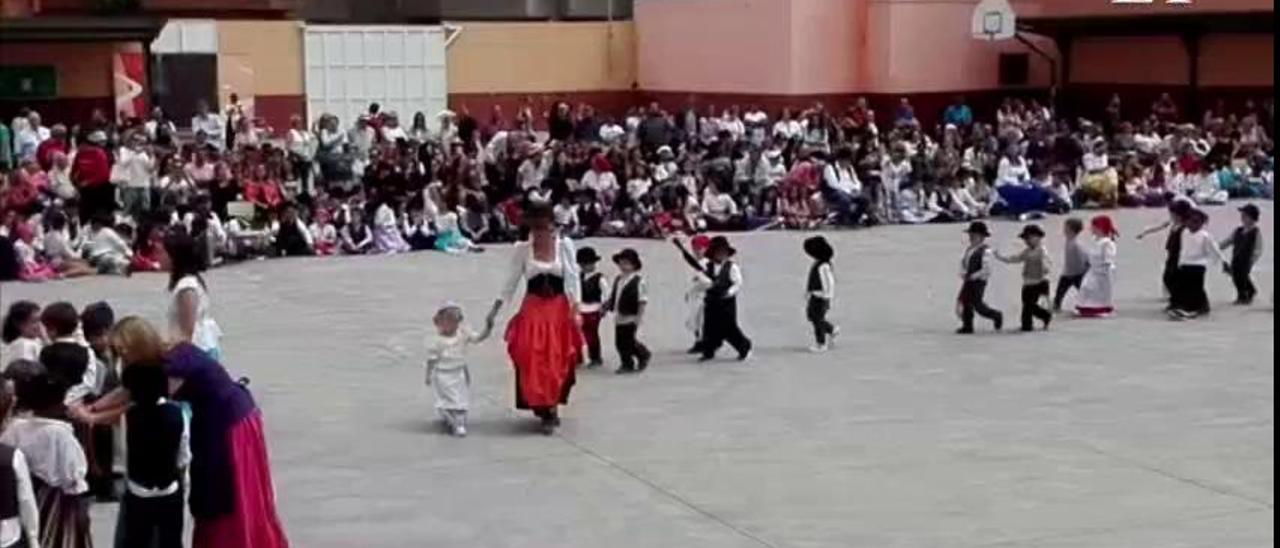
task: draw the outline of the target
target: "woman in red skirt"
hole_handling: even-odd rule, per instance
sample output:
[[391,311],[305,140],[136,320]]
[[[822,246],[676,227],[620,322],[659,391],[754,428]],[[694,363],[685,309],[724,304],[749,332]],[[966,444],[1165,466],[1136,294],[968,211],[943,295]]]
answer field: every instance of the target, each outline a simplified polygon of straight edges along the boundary
[[[192,412],[190,438],[191,451],[189,509],[194,519],[193,548],[285,548],[289,546],[275,507],[275,495],[268,458],[262,414],[247,389],[232,378],[226,369],[206,352],[185,341],[167,348],[151,324],[133,316],[120,321],[113,330],[111,340],[113,347],[124,366],[122,376],[128,379],[133,368],[164,367],[174,400],[188,404]],[[77,410],[76,415],[90,424],[103,424],[118,418],[129,405],[130,394],[119,388],[88,407]]]
[[495,302],[489,317],[496,317],[502,306],[514,297],[522,280],[526,283],[526,294],[519,311],[509,324],[506,335],[508,351],[515,370],[517,408],[531,410],[541,421],[541,431],[550,436],[560,424],[557,408],[566,403],[575,380],[574,372],[583,344],[583,337],[578,321],[578,308],[580,301],[580,281],[573,242],[556,230],[552,208],[534,204],[525,211],[524,220],[529,232],[528,240],[516,245],[509,276],[502,297]]

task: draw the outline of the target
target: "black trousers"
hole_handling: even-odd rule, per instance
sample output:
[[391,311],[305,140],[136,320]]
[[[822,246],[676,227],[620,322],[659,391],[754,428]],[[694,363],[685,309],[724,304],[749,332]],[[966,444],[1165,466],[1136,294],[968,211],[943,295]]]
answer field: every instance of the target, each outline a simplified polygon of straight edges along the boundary
[[825,345],[830,337],[835,331],[834,325],[826,319],[831,307],[830,300],[813,296],[810,296],[807,307],[807,317],[813,328],[816,343],[819,345]]
[[1034,320],[1038,319],[1047,325],[1052,319],[1052,313],[1040,305],[1041,298],[1047,298],[1050,292],[1050,285],[1047,280],[1039,283],[1023,286],[1021,294],[1022,307],[1021,316],[1021,326],[1024,331],[1031,331],[1034,327]]
[[1173,309],[1183,312],[1197,314],[1209,313],[1211,308],[1205,287],[1207,268],[1203,266],[1183,265],[1177,269],[1172,304]]
[[1061,310],[1062,306],[1069,291],[1074,288],[1078,291],[1081,287],[1084,279],[1084,274],[1073,276],[1060,276],[1054,296],[1054,300],[1053,305],[1055,310]]
[[972,330],[974,326],[975,315],[988,319],[998,324],[1003,323],[1003,313],[985,304],[985,293],[988,283],[984,280],[969,280],[964,283],[961,290],[960,296],[962,327],[966,330]]
[[638,332],[639,326],[635,324],[620,324],[615,327],[615,337],[616,347],[620,357],[621,367],[624,371],[636,369],[638,364],[642,369],[650,361],[652,354],[644,344],[638,340]]
[[1246,261],[1237,261],[1230,264],[1230,273],[1237,292],[1237,301],[1244,303],[1252,302],[1256,297],[1257,293],[1257,289],[1252,280],[1252,272],[1253,266],[1252,262]]
[[717,352],[726,342],[738,352],[740,356],[744,356],[752,350],[753,344],[742,331],[738,324],[736,299],[708,299],[705,306],[703,336],[701,348],[703,358],[708,359],[714,358]]
[[164,497],[145,499],[127,493],[122,502],[119,524],[120,531],[117,532],[118,545],[129,547],[170,548],[183,548],[184,505],[183,493],[180,489],[177,493]]
[[1170,296],[1170,309],[1174,308],[1174,297],[1177,293],[1177,288],[1179,280],[1179,267],[1177,263],[1177,257],[1167,260],[1162,276],[1162,282],[1166,291]]
[[99,214],[114,214],[118,208],[116,200],[116,186],[110,182],[81,188],[79,199],[80,220],[87,223]]

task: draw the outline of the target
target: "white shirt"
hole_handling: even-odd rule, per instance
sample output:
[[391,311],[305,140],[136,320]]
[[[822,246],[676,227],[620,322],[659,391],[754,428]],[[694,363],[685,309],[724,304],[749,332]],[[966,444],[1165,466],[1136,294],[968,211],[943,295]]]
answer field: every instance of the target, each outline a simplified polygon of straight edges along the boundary
[[1002,157],[999,163],[997,179],[997,186],[1012,185],[1024,185],[1028,183],[1030,179],[1030,173],[1026,159],[1019,158],[1017,162],[1012,161],[1007,157]]
[[979,270],[971,274],[969,272],[969,263],[973,255],[980,248],[976,247],[970,247],[965,253],[961,261],[960,268],[960,274],[962,279],[969,281],[985,281],[989,279],[991,275],[991,264],[994,256],[991,248],[985,245],[981,247],[982,253],[981,266]]
[[437,334],[427,342],[427,364],[436,371],[455,371],[467,368],[467,352],[469,347],[481,341],[480,337],[468,326],[460,326],[453,336],[448,336]]
[[215,113],[209,113],[204,116],[197,115],[192,118],[191,127],[193,134],[203,131],[208,138],[208,142],[218,149],[224,148],[225,144],[225,123],[221,116]]
[[290,152],[306,160],[312,159],[317,149],[318,142],[316,136],[311,132],[306,130],[290,129],[288,135],[288,139],[287,147]]
[[855,171],[850,167],[839,166],[839,163],[831,163],[826,166],[823,171],[823,178],[826,185],[845,194],[852,195],[857,195],[861,193],[862,186],[858,179]]
[[1082,159],[1083,166],[1086,173],[1096,173],[1106,171],[1110,169],[1109,158],[1106,153],[1097,154],[1090,152],[1084,155]]
[[81,495],[89,490],[85,479],[88,469],[87,460],[70,424],[64,421],[35,417],[14,417],[0,436],[0,441],[21,450],[26,458],[31,476],[69,495]]
[[913,167],[910,161],[904,157],[901,162],[896,162],[891,158],[885,158],[882,167],[881,176],[887,189],[896,190],[900,188],[906,182],[913,172]]
[[[743,276],[740,268],[736,262],[728,262],[730,285],[725,292],[725,298],[735,298],[740,291],[743,281]],[[724,268],[726,264],[713,264],[710,266],[717,275],[719,270]]]
[[130,147],[122,147],[118,150],[116,163],[114,169],[122,180],[114,182],[123,183],[126,188],[145,189],[151,188],[154,178],[155,159],[146,150],[136,150]]
[[722,193],[712,194],[708,193],[703,199],[702,208],[705,215],[716,217],[728,217],[737,215],[739,210],[737,205],[732,196]]
[[99,370],[99,365],[96,354],[81,337],[72,336],[56,339],[52,342],[59,343],[67,343],[80,345],[86,350],[87,356],[86,368],[79,383],[69,388],[64,398],[64,402],[68,405],[81,403],[88,396],[98,394],[94,389],[98,386]]
[[39,355],[44,346],[43,342],[37,339],[23,337],[19,337],[8,343],[0,347],[0,362],[6,365],[18,360],[25,360],[35,362],[39,362]]
[[133,255],[133,251],[129,244],[112,228],[108,227],[103,227],[94,234],[92,238],[89,250],[89,257],[94,260],[105,257],[120,257],[131,258]]
[[561,236],[556,246],[556,258],[551,262],[543,262],[536,259],[530,241],[519,242],[515,245],[506,283],[504,284],[501,298],[502,302],[509,302],[513,299],[521,281],[530,279],[539,275],[546,274],[563,278],[565,292],[572,304],[576,305],[581,302],[581,282],[576,261],[576,250],[572,240]]
[[607,144],[618,144],[626,134],[626,130],[617,124],[603,124],[599,130],[599,136],[602,141]]
[[21,450],[15,449],[11,465],[15,476],[15,491],[18,501],[19,516],[6,520],[0,521],[0,546],[12,546],[25,538],[29,547],[39,547],[39,509],[36,501],[30,476],[30,472],[25,458]]
[[628,194],[633,200],[638,201],[646,195],[647,195],[652,187],[652,181],[647,178],[636,178],[628,180],[627,187]]
[[210,300],[207,292],[195,276],[186,276],[179,280],[171,293],[169,314],[172,340],[180,341],[186,339],[178,324],[178,310],[177,305],[179,297],[186,291],[192,291],[196,293],[197,303],[195,323],[190,343],[207,352],[217,350],[222,333],[217,323],[212,317]]
[[1179,260],[1179,266],[1202,266],[1207,267],[1215,261],[1222,263],[1230,263],[1230,259],[1226,256],[1210,233],[1202,228],[1198,231],[1184,230],[1181,234],[1181,246]]
[[798,137],[803,131],[800,121],[794,120],[780,120],[774,124],[773,131],[774,136],[780,137],[784,139],[792,139]]
[[616,193],[619,187],[616,177],[611,171],[596,172],[595,170],[590,170],[583,176],[582,183],[583,186],[596,192],[598,196],[602,197]]
[[522,162],[518,169],[518,177],[520,188],[525,191],[536,189],[541,187],[549,172],[550,164],[541,158],[536,162],[532,159],[527,159]]
[[579,218],[576,206],[568,204],[557,204],[553,209],[554,220],[557,225],[561,227],[573,227],[579,225]]

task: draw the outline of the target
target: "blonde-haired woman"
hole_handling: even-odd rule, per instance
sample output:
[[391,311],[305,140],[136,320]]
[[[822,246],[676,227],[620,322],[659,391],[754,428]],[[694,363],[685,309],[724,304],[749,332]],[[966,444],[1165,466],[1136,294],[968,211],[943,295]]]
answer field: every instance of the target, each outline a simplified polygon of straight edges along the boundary
[[[198,548],[286,548],[288,543],[276,511],[262,417],[250,393],[205,351],[184,340],[167,347],[153,326],[141,318],[131,317],[120,321],[112,332],[111,344],[124,365],[122,376],[127,380],[133,367],[163,367],[170,380],[170,390],[174,399],[189,404],[192,410],[190,508],[195,521],[193,547]],[[90,423],[114,420],[120,414],[129,397],[123,387],[80,412]]]

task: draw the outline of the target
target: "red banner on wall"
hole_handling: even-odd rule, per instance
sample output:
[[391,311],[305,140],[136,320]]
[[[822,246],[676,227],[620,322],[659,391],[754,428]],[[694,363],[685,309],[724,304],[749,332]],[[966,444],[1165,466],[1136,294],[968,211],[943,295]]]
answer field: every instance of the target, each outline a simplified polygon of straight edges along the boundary
[[121,119],[146,117],[148,111],[147,99],[146,56],[141,52],[122,52],[118,51],[113,54],[113,77],[115,96],[116,114]]

